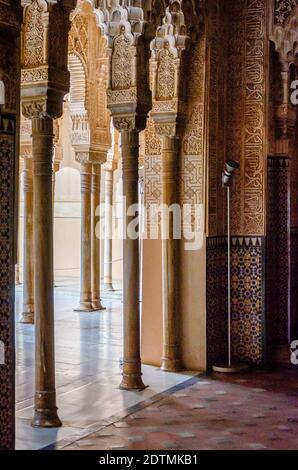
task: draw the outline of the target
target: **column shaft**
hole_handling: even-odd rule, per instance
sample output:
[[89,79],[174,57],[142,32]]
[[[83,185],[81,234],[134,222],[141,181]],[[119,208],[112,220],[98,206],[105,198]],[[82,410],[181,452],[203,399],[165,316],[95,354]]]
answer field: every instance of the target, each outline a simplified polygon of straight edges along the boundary
[[[168,371],[177,371],[181,370],[180,348],[180,327],[177,308],[177,280],[178,252],[179,248],[178,241],[174,239],[174,223],[173,214],[171,210],[168,218],[162,220],[163,228],[163,232],[169,235],[165,240],[163,235],[162,246],[163,272],[162,280],[163,302],[163,348],[162,369]],[[163,205],[169,209],[172,205],[177,203],[177,178],[178,156],[178,142],[177,138],[163,137],[162,172],[162,183]]]
[[112,222],[113,224],[112,215],[113,193],[113,170],[105,170],[105,225],[104,254],[104,284],[106,289],[113,291],[112,278]]
[[82,163],[81,166],[81,270],[80,293],[80,304],[76,311],[83,312],[88,312],[93,311],[92,302],[91,275],[91,192],[92,170],[92,163]]
[[53,122],[52,118],[32,118],[32,141],[34,173],[33,181],[34,189],[34,247],[35,251],[34,262],[35,319],[36,323],[35,332],[36,390],[35,397],[35,414],[31,424],[36,427],[55,427],[62,426],[57,414],[55,380],[54,318],[53,271],[53,240],[52,183],[53,135]]
[[[141,389],[145,387],[142,380],[140,352],[140,320],[139,297],[139,242],[138,238],[134,240],[126,236],[123,242],[123,282],[124,310],[123,314],[124,336],[123,379],[120,388],[128,390]],[[123,192],[126,199],[126,228],[135,217],[127,215],[127,209],[132,205],[138,203],[138,164],[139,142],[139,135],[137,131],[122,131],[122,138],[123,183]]]
[[97,164],[93,164],[92,167],[92,227],[92,297],[92,306],[94,310],[103,310],[104,308],[101,302],[100,295],[100,246],[99,231],[96,230],[96,227],[98,218],[96,214],[96,211],[100,204],[101,175],[101,165]]
[[23,310],[20,322],[34,324],[34,243],[33,236],[34,238],[33,229],[33,166],[31,158],[25,158],[24,162],[23,181],[24,199],[23,235]]
[[[52,184],[52,195],[53,215],[53,234],[54,246],[55,244],[55,200],[56,180],[56,172],[59,171],[59,165],[58,165],[54,163],[53,167]],[[55,280],[55,257],[53,254],[53,282],[54,287],[56,287]]]

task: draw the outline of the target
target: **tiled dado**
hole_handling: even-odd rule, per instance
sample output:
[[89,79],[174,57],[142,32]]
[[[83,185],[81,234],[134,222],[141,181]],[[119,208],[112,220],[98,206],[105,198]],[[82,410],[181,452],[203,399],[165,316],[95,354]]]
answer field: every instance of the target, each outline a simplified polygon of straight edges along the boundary
[[290,211],[288,192],[290,181],[290,172],[289,159],[286,157],[268,157],[268,171],[267,184],[268,188],[267,207],[267,211],[266,270],[267,320],[267,331],[268,345],[280,345],[288,343],[288,324],[289,272],[290,266],[289,261],[290,257],[289,230],[288,231]]
[[[232,237],[232,347],[234,359],[252,364],[261,365],[265,360],[265,237]],[[226,237],[210,238],[207,245],[207,360],[209,366],[215,362],[224,361],[227,356],[227,252]]]
[[239,360],[253,364],[261,364],[265,362],[265,237],[234,237],[232,240],[232,343],[234,356]]
[[227,263],[227,241],[226,237],[207,238],[207,271],[206,275],[207,283],[206,291],[207,299],[207,321],[206,325],[207,329],[206,333],[207,341],[207,362],[209,368],[215,363],[223,361],[227,356],[228,349],[227,346],[227,334],[228,330],[227,315]]
[[5,351],[5,364],[0,364],[0,450],[12,449],[14,445],[14,286],[14,247],[13,245],[14,235],[12,215],[14,211],[14,178],[15,170],[14,166],[15,158],[15,117],[8,115],[0,114],[0,236],[1,240],[0,249],[0,339],[4,345]]
[[293,341],[298,339],[298,276],[298,227],[291,227],[290,234],[290,241],[291,251],[290,266],[291,280],[290,291],[291,295],[290,300],[290,309],[291,313],[290,326],[290,340]]

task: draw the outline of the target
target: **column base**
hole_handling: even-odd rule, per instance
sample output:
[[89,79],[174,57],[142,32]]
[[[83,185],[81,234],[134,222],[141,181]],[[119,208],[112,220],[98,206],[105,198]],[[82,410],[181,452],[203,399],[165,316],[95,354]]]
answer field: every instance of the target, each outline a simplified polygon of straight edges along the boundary
[[76,312],[93,312],[94,310],[94,309],[91,302],[81,302],[77,308],[73,310]]
[[20,317],[19,323],[26,324],[34,324],[34,310],[30,310],[22,313]]
[[162,358],[161,370],[165,371],[166,372],[181,372],[183,369],[181,362],[179,359],[176,359]]
[[106,291],[114,292],[115,290],[112,284],[110,283],[104,283],[103,285],[103,289]]
[[102,304],[100,300],[96,300],[98,301],[93,301],[92,304],[93,311],[97,311],[106,310],[106,307]]
[[136,390],[143,390],[148,387],[144,384],[142,380],[141,375],[134,374],[130,374],[128,375],[123,375],[121,384],[120,385],[120,390],[125,390],[129,391]]
[[31,423],[31,426],[35,428],[57,428],[62,426],[62,423],[58,416],[57,411],[57,407],[52,409],[35,410],[34,416]]
[[146,388],[144,384],[142,379],[141,364],[140,362],[131,362],[122,360],[123,367],[122,368],[122,381],[120,385],[120,390],[142,390]]

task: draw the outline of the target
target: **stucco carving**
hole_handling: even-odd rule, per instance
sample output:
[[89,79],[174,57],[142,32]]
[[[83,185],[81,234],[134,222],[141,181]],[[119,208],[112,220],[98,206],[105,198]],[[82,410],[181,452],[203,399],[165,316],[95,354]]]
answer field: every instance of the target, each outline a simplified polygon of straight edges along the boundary
[[173,2],[171,1],[166,11],[162,26],[157,29],[156,37],[151,44],[151,57],[150,61],[151,73],[151,85],[153,97],[153,104],[152,117],[156,124],[156,131],[167,136],[174,136],[179,132],[180,122],[183,118],[184,111],[183,98],[181,93],[182,85],[181,81],[185,79],[183,72],[184,61],[182,52],[188,47],[190,38],[187,34],[187,30],[181,2]]
[[279,24],[284,24],[287,19],[291,14],[293,10],[297,5],[297,0],[275,0],[274,23]]
[[23,112],[28,117],[48,116],[55,118],[62,116],[62,99],[69,89],[69,74],[67,68],[67,51],[69,23],[69,14],[75,4],[75,0],[66,0],[62,1],[54,0],[49,1],[43,0],[23,0],[24,12],[24,24],[22,36],[23,47],[22,52],[22,96]]
[[112,68],[111,72],[112,76],[111,81],[113,90],[125,90],[135,85],[134,74],[134,70],[133,57],[134,49],[132,46],[133,39],[125,32],[125,27],[122,25],[119,36],[114,39],[112,57]]
[[107,99],[106,94],[109,69],[108,65],[109,61],[106,41],[103,37],[102,31],[98,26],[95,10],[91,7],[90,2],[80,1],[72,15],[72,21],[69,46],[69,65],[71,73],[71,101],[72,135],[71,139],[76,153],[89,151],[89,160],[93,158],[97,163],[102,161],[102,155],[106,155],[111,144],[110,127],[110,117],[107,108]]

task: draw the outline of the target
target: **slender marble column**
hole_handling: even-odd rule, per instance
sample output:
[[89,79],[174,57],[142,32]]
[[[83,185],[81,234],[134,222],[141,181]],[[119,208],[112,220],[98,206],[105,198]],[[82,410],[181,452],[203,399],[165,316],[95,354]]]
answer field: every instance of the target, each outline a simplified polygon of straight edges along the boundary
[[104,285],[106,290],[113,291],[112,278],[112,215],[113,193],[113,170],[105,170],[105,227],[104,234],[105,232],[104,247]]
[[62,425],[57,413],[55,382],[55,358],[54,335],[54,306],[53,283],[53,238],[52,173],[53,143],[53,119],[46,117],[32,119],[33,180],[34,190],[34,247],[35,251],[34,262],[35,319],[36,323],[35,332],[35,378],[36,382],[35,405],[35,412],[32,423],[33,427],[58,427]]
[[89,312],[93,311],[92,302],[91,275],[91,193],[92,171],[92,163],[82,163],[81,166],[81,270],[80,293],[80,306],[74,311],[83,312]]
[[[139,239],[132,239],[126,236],[123,242],[123,280],[124,313],[123,311],[124,339],[123,376],[120,388],[128,390],[139,389],[145,389],[142,379],[140,352],[140,317],[139,294]],[[138,164],[139,142],[139,133],[135,130],[133,131],[122,131],[122,138],[123,183],[123,192],[126,199],[126,209],[132,205],[138,203]],[[135,218],[126,214],[126,227]]]
[[[174,240],[173,214],[171,211],[168,219],[163,218],[163,232],[169,235],[165,240],[163,236],[162,245],[163,273],[162,285],[163,295],[162,303],[163,305],[163,347],[162,370],[175,372],[181,370],[180,345],[180,327],[177,306],[177,279],[178,253],[179,247],[176,239]],[[162,186],[163,202],[164,206],[168,208],[177,203],[177,178],[178,156],[178,139],[175,137],[168,137],[164,136],[163,141],[162,164]],[[169,227],[164,225],[169,223]]]
[[34,324],[34,251],[33,228],[33,166],[31,158],[25,158],[24,162],[23,181],[24,199],[23,235],[23,311],[21,317],[21,323],[25,323]]
[[15,285],[21,285],[20,276],[20,269],[19,264],[18,262],[15,266]]
[[[20,208],[20,192],[19,190],[18,207],[18,211],[17,228],[16,226],[17,232],[17,262],[15,266],[15,285],[21,285],[20,272],[20,258],[19,254],[20,250],[20,216],[19,212]],[[20,183],[19,186],[20,188]]]
[[[54,245],[55,243],[55,201],[56,181],[56,173],[59,171],[60,167],[60,162],[58,161],[59,162],[54,161],[53,167],[52,186],[52,191],[53,197],[52,195],[53,213],[53,235]],[[54,272],[53,276],[54,287],[56,287],[55,278],[55,257],[53,258]]]
[[101,304],[100,294],[100,244],[99,233],[96,229],[98,218],[96,211],[100,204],[101,176],[101,164],[93,164],[92,167],[92,219],[91,223],[92,243],[92,306],[94,310],[102,310],[106,308]]

